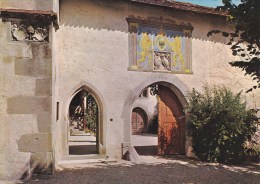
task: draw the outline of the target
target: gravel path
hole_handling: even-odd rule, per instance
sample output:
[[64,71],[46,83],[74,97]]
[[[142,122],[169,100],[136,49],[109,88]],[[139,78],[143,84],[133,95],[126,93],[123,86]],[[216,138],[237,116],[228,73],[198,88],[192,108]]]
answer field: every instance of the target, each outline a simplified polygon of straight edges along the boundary
[[251,184],[260,184],[260,165],[255,165],[231,166],[216,164],[209,164],[187,159],[183,157],[171,157],[165,158],[149,157],[141,157],[140,163],[136,164],[121,160],[116,163],[98,164],[92,164],[87,167],[70,170],[67,169],[59,172],[55,172],[54,175],[42,176],[34,176],[31,181],[26,182],[28,183],[37,184],[91,184],[160,184],[168,183],[172,184],[176,183],[185,184],[232,184],[242,184],[246,183]]

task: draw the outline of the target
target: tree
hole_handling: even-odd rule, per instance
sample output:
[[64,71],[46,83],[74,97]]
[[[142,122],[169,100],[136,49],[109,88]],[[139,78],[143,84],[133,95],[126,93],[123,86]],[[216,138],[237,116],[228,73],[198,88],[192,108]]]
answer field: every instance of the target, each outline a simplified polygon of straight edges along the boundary
[[[248,149],[245,141],[253,142],[252,138],[256,133],[259,122],[256,115],[257,111],[255,110],[248,110],[240,94],[242,93],[234,94],[228,89],[224,87],[210,89],[205,85],[202,94],[194,89],[189,94],[189,104],[186,108],[190,114],[188,125],[189,134],[193,139],[193,147],[195,152],[199,159],[212,162],[233,162],[242,160],[245,156]],[[259,157],[259,153],[257,153]]]
[[260,0],[241,0],[241,3],[238,5],[233,4],[231,0],[222,0],[224,6],[218,7],[216,8],[220,10],[225,10],[229,12],[228,20],[234,27],[234,31],[230,33],[218,30],[213,30],[208,33],[208,36],[211,36],[212,34],[221,33],[225,37],[230,37],[230,41],[226,44],[231,46],[233,56],[239,56],[240,59],[229,63],[231,64],[229,65],[240,68],[245,71],[245,75],[250,75],[257,84],[251,87],[247,92],[251,91],[254,89],[260,88]]

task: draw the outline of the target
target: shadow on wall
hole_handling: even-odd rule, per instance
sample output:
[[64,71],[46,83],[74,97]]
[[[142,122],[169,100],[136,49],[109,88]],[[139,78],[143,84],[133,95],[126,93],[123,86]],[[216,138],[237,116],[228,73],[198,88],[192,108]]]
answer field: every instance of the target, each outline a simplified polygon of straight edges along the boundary
[[21,175],[20,180],[24,181],[28,181],[32,176],[33,174],[37,174],[52,175],[54,172],[54,167],[52,161],[51,163],[46,165],[40,161],[41,160],[35,159],[35,157],[33,153],[30,159],[30,163],[28,163],[29,167],[29,169],[28,169]]
[[196,14],[191,12],[187,12],[176,10],[170,8],[141,5],[136,3],[130,2],[107,0],[96,1],[90,0],[76,0],[72,1],[68,0],[61,0],[60,7],[60,26],[67,26],[77,28],[87,28],[97,30],[117,31],[122,32],[128,33],[128,26],[126,18],[132,17],[143,20],[160,20],[162,18],[168,21],[172,19],[172,23],[185,24],[191,24],[194,28],[192,34],[192,38],[215,42],[227,43],[228,39],[220,35],[210,36],[212,37],[207,37],[208,32],[214,29],[226,30],[227,31],[231,29],[228,24],[223,24],[226,18],[219,16]]
[[47,144],[51,142],[50,140],[51,138],[50,134],[26,134],[21,136],[21,137],[17,142],[18,147],[18,151],[28,153],[32,154],[31,155],[29,160],[20,179],[22,180],[26,180],[31,177],[32,173],[40,174],[38,173],[45,174],[52,174],[54,170],[53,163],[52,164],[53,158],[51,157],[53,157],[50,144]]

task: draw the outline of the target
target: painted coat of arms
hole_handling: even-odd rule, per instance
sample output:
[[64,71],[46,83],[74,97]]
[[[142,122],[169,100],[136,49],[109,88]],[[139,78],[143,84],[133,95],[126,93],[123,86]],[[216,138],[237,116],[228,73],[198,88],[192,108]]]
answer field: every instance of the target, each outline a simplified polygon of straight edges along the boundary
[[191,39],[185,36],[184,31],[178,31],[170,29],[157,28],[153,27],[138,25],[135,39],[134,43],[135,43],[134,47],[136,52],[135,57],[130,63],[130,70],[149,71],[165,72],[180,73],[191,73]]

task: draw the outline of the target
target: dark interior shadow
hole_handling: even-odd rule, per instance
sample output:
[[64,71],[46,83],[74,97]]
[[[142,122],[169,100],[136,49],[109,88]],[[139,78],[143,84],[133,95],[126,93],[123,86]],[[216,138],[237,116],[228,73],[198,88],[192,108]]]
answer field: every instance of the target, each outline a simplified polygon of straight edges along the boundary
[[76,146],[69,146],[69,155],[83,155],[92,154],[96,154],[98,153],[96,147],[96,145],[78,145]]
[[135,135],[147,137],[158,137],[158,134],[146,133],[136,133],[132,135]]
[[150,155],[154,156],[158,154],[157,147],[159,146],[154,145],[156,146],[134,146],[134,147],[139,155]]

